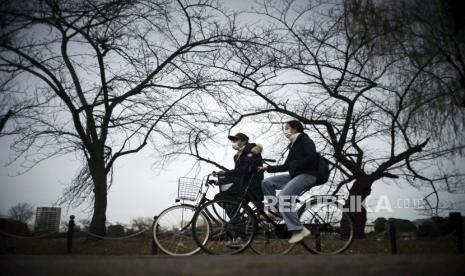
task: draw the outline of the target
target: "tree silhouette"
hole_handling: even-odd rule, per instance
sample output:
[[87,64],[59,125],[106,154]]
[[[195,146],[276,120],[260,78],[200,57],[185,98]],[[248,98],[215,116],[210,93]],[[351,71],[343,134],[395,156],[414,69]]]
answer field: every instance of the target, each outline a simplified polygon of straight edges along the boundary
[[[385,180],[402,178],[415,187],[433,190],[425,199],[425,209],[437,212],[439,208],[438,190],[456,191],[464,187],[460,184],[464,174],[449,164],[438,168],[436,160],[444,160],[462,148],[464,144],[452,147],[432,138],[433,134],[426,129],[418,129],[418,123],[412,118],[422,112],[420,107],[436,99],[434,95],[424,93],[423,102],[418,102],[413,95],[421,88],[427,89],[428,73],[424,66],[418,67],[407,55],[400,53],[393,54],[388,58],[380,57],[378,45],[382,44],[389,33],[379,31],[368,24],[356,24],[348,3],[320,5],[315,2],[301,3],[297,1],[267,1],[255,13],[266,23],[252,30],[262,39],[260,43],[235,43],[222,48],[220,54],[204,57],[201,63],[221,71],[217,76],[223,87],[217,94],[217,102],[222,112],[201,113],[204,121],[215,127],[213,131],[200,132],[201,139],[188,139],[185,143],[206,149],[218,139],[218,134],[238,126],[245,121],[266,125],[260,133],[269,135],[271,130],[281,137],[281,123],[292,117],[305,124],[311,137],[317,142],[317,148],[332,162],[333,174],[328,186],[328,192],[334,194],[341,192],[365,200],[371,193],[373,185],[381,185]],[[350,212],[355,224],[355,238],[363,238],[367,212],[363,207],[361,212]],[[211,160],[212,153],[203,151],[203,160]],[[192,146],[183,148],[187,154],[191,153]],[[349,207],[349,199],[344,207]]]
[[422,80],[413,83],[408,97],[411,104],[410,109],[420,109],[414,112],[412,118],[420,129],[427,128],[431,135],[445,143],[460,145],[464,140],[463,131],[465,116],[465,23],[462,15],[465,11],[465,5],[460,1],[409,1],[399,0],[388,4],[383,2],[375,3],[371,1],[359,0],[348,6],[348,12],[351,19],[351,28],[356,31],[369,25],[371,32],[382,34],[384,39],[373,45],[375,49],[373,57],[379,60],[393,61],[401,56],[405,62],[397,62],[398,66],[393,69],[397,70],[401,64],[404,78],[410,78],[421,71],[417,78]]
[[29,222],[33,217],[34,213],[34,208],[30,204],[26,203],[23,202],[11,207],[8,212],[9,217],[12,219],[25,223]]
[[28,99],[34,102],[34,107],[25,110],[5,133],[14,134],[15,139],[12,145],[14,152],[13,161],[22,157],[31,163],[25,164],[30,167],[53,156],[70,153],[78,153],[83,159],[82,167],[64,194],[65,199],[77,204],[88,198],[93,198],[93,215],[89,231],[104,236],[107,204],[107,191],[111,185],[112,169],[115,162],[123,156],[138,152],[151,141],[159,141],[172,126],[174,118],[183,115],[176,106],[204,89],[205,83],[202,68],[191,63],[200,52],[209,51],[210,47],[240,39],[234,36],[239,30],[235,25],[233,17],[229,17],[219,9],[215,1],[169,1],[153,0],[131,1],[93,1],[42,0],[38,1],[23,1],[20,6],[14,1],[3,1],[0,15],[3,25],[0,42],[0,69],[3,73],[15,74],[15,80],[19,87],[15,92],[20,101]]

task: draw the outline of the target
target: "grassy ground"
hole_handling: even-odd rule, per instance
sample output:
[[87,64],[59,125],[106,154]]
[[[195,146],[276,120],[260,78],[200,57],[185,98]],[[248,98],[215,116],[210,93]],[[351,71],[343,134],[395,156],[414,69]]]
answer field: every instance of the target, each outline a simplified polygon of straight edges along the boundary
[[[108,240],[88,241],[83,237],[79,238],[75,238],[73,244],[73,254],[86,255],[150,255],[152,250],[150,237],[138,237],[121,240]],[[66,254],[66,238],[21,239],[5,238],[0,238],[0,252],[8,254],[35,255],[55,255]],[[397,245],[398,253],[415,254],[441,254],[456,253],[455,241],[451,238],[442,240],[436,239],[398,240]],[[350,247],[344,254],[383,254],[390,253],[390,241],[386,239],[381,240],[367,239],[365,240],[355,240]],[[290,254],[309,254],[301,245],[297,245]],[[254,254],[249,248],[243,254]]]

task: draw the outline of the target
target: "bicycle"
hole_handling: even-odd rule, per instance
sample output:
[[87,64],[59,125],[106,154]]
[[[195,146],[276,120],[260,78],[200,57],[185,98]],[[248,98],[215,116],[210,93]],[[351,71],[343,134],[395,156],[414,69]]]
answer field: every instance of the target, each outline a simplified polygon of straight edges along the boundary
[[[179,178],[178,183],[178,194],[176,202],[183,202],[179,205],[175,205],[168,208],[161,212],[155,221],[153,227],[153,234],[154,240],[160,250],[166,254],[177,256],[186,256],[198,253],[201,249],[194,240],[192,236],[192,219],[197,209],[206,204],[212,201],[206,197],[209,188],[217,182],[209,178],[216,175],[216,171],[205,176],[202,180],[191,178]],[[265,230],[257,233],[257,237],[262,233],[267,241],[263,244],[259,244],[260,238],[255,238],[255,244],[251,245],[251,249],[258,254],[282,254],[287,252],[274,252],[272,249],[277,247],[271,239],[272,238],[271,231],[267,228],[259,228]],[[213,211],[203,212],[199,215],[206,228],[203,229],[205,237],[203,242],[205,242],[209,234],[209,226],[215,221],[214,217],[218,215]],[[197,202],[195,205],[184,203],[184,201],[190,201]],[[276,242],[282,243],[282,239]],[[253,179],[249,179],[250,184]]]
[[[197,245],[209,254],[237,254],[249,247],[258,254],[287,254],[297,245],[286,243],[291,234],[287,231],[286,225],[278,222],[271,218],[264,210],[262,205],[255,202],[249,202],[246,197],[248,186],[245,191],[235,199],[216,199],[201,205],[194,215],[192,222],[192,234]],[[311,235],[307,238],[300,242],[305,249],[315,254],[337,254],[343,252],[351,245],[353,238],[353,224],[349,214],[341,210],[342,202],[337,198],[326,198],[322,200],[312,197],[308,201],[302,202],[298,212],[299,217],[304,226],[311,231]],[[206,220],[200,217],[205,213],[217,215]],[[267,246],[264,250],[261,246],[259,241]],[[262,159],[266,161],[275,161],[270,159]],[[249,203],[253,205],[254,209],[250,208]],[[209,232],[204,231],[207,227]]]

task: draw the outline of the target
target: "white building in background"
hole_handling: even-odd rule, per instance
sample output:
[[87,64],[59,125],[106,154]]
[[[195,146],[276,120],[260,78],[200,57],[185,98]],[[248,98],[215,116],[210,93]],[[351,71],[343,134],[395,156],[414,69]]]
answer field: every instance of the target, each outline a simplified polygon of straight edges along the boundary
[[61,214],[61,208],[51,207],[37,207],[36,213],[36,217],[34,231],[35,232],[49,233],[58,232],[59,230]]

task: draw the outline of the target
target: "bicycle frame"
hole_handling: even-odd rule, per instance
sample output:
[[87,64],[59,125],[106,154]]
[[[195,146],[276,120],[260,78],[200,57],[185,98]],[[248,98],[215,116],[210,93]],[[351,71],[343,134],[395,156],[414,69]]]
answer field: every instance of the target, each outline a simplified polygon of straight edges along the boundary
[[[239,203],[236,212],[245,204],[248,204],[249,202],[247,199],[247,193],[251,184],[253,179],[254,179],[255,175],[253,174],[250,178],[248,182],[248,184],[244,190],[240,195],[237,200]],[[278,224],[266,214],[262,205],[257,205],[255,201],[250,201],[250,203],[254,206],[261,216],[265,218],[267,222],[271,224],[277,228]],[[257,222],[259,221],[259,217],[256,216]],[[237,213],[233,214],[237,216]]]
[[[260,215],[259,217],[256,216],[258,222],[260,222],[260,216],[263,217],[266,221],[272,225],[273,225],[277,230],[280,224],[276,223],[273,219],[272,220],[264,210],[263,205],[258,205],[253,201],[249,201],[256,209]],[[238,199],[239,204],[237,210],[239,210],[244,203],[248,203],[246,196],[251,183],[255,175],[251,175],[253,176],[249,180],[249,182],[244,191]],[[312,227],[318,227],[319,231],[324,231],[333,227],[324,223],[312,223],[310,224],[305,224],[305,226]],[[319,201],[315,198],[320,195],[313,195],[307,200],[303,204],[299,209],[306,205],[309,201],[311,205]],[[325,202],[330,203],[335,202],[339,202],[339,195],[322,195],[320,196],[331,197],[331,199]],[[317,213],[313,214],[318,217],[320,222],[324,222],[326,220]],[[300,197],[307,192],[306,191],[299,195]],[[332,198],[336,197],[336,200],[332,199]]]
[[[230,219],[233,219],[238,213],[238,212],[244,204],[248,204],[250,200],[247,200],[247,194],[249,190],[250,186],[255,178],[255,174],[253,174],[249,179],[247,184],[245,188],[238,197],[236,201],[239,203],[234,213]],[[257,205],[255,201],[250,201],[260,216],[255,215],[256,221],[259,222],[261,217],[265,219],[268,223],[272,225],[277,229],[279,228],[279,224],[277,223],[265,213],[262,203]],[[206,197],[207,192],[210,184],[209,178],[216,173],[207,174],[207,178],[205,182],[205,185],[207,188],[202,194],[200,201],[195,206],[196,209],[211,201],[211,200]],[[209,220],[217,223],[219,222],[207,209],[205,214]],[[256,161],[263,162],[275,162],[271,159],[260,159]],[[214,209],[215,214],[217,217],[221,217],[216,209]],[[192,220],[184,227],[186,228],[190,226],[192,222]]]
[[[273,233],[277,239],[289,239],[290,233],[287,229],[286,224],[280,223],[271,218],[264,208],[264,204],[249,197],[248,194],[252,184],[257,176],[253,173],[243,191],[237,196],[230,200],[234,207],[233,212],[227,213],[228,220],[225,213],[225,207],[218,201],[220,208],[213,204],[208,208],[201,208],[206,204],[213,201],[207,198],[206,196],[210,183],[210,176],[214,174],[209,174],[205,183],[207,189],[203,191],[202,196],[196,205],[196,218],[201,210],[208,223],[216,223],[221,224],[219,231],[215,231],[210,234],[214,236],[220,234],[234,235],[237,231],[227,225],[234,225],[237,218],[241,219],[242,214],[241,210],[245,208],[253,209],[250,215],[253,219],[252,221],[257,228],[256,223],[262,223],[266,221],[267,225],[257,226],[260,227],[265,227],[265,233]],[[328,209],[320,208],[318,195],[311,195],[310,197],[297,201],[302,204],[299,208],[298,212],[299,218],[305,212],[309,212],[310,216],[310,220],[304,222],[305,227],[311,229],[316,243],[316,251],[304,245],[306,249],[314,253],[320,251],[322,246],[322,241],[320,237],[326,232],[330,233],[337,232],[340,227],[333,224],[335,215],[332,210]],[[322,202],[332,204],[340,204],[340,197],[337,195],[321,195],[330,199]],[[193,221],[192,219],[185,227],[189,227]],[[304,191],[299,197],[303,195],[309,191]],[[307,205],[318,207],[314,209]],[[351,242],[352,236],[351,233],[349,239]],[[344,245],[343,251],[348,247]],[[252,234],[256,235],[257,231]],[[325,204],[320,206],[326,206]]]

